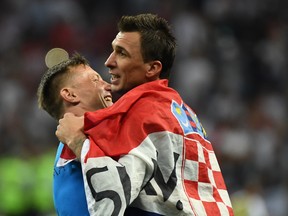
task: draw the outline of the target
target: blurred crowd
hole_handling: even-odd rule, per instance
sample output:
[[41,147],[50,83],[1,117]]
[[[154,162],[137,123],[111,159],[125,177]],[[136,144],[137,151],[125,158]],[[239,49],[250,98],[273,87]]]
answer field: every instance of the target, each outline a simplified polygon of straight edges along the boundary
[[117,32],[116,23],[121,16],[147,12],[156,13],[165,18],[171,23],[178,43],[178,49],[170,85],[178,90],[182,96],[198,115],[214,147],[229,191],[236,216],[288,216],[288,135],[287,130],[288,70],[288,2],[284,0],[119,0],[102,1],[86,0],[2,0],[0,10],[0,179],[0,216],[37,215],[55,215],[52,200],[52,167],[58,141],[55,136],[56,121],[38,108],[36,93],[40,79],[46,68],[44,59],[46,54],[51,48],[60,47],[71,53],[76,51],[84,55],[95,69],[109,82],[109,78],[104,63],[111,50],[111,42]]

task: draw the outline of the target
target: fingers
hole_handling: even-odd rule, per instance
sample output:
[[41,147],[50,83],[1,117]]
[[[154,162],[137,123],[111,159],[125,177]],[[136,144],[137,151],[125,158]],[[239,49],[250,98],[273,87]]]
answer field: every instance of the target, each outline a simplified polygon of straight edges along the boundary
[[61,127],[58,123],[55,133],[55,134],[59,139],[60,133],[60,127]]
[[[72,113],[69,112],[65,113],[62,119],[65,118],[69,117],[70,116],[76,116]],[[60,118],[60,120],[61,120],[61,119]]]
[[76,116],[72,113],[65,113],[63,117],[64,118],[59,119],[58,124],[58,126],[60,126],[64,124],[65,124],[65,122],[70,120],[71,119],[76,118]]
[[55,132],[55,134],[59,141],[62,142],[62,133],[60,132],[62,132],[61,128],[63,127],[59,124],[61,123],[59,123]]
[[56,137],[57,135],[58,140],[62,142],[67,144],[69,142],[74,139],[77,134],[83,134],[84,126],[84,116],[77,117],[77,116],[72,113],[68,113],[64,114],[63,118],[59,119],[57,128],[55,132]]

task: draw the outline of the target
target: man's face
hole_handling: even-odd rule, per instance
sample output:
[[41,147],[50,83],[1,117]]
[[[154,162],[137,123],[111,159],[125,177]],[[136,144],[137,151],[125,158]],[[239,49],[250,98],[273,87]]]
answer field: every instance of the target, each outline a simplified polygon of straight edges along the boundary
[[108,58],[104,64],[109,68],[109,72],[111,75],[111,88],[112,92],[117,92],[122,94],[139,85],[147,82],[146,73],[148,69],[148,64],[144,63],[141,52],[140,41],[140,34],[137,32],[119,32],[114,40],[113,39],[112,45],[113,51]]
[[80,101],[79,104],[84,110],[88,111],[92,111],[113,105],[112,101],[110,85],[102,79],[100,75],[94,70],[90,66],[84,65],[78,65],[78,66],[71,68],[70,72],[72,76],[71,77],[69,85],[77,95]]

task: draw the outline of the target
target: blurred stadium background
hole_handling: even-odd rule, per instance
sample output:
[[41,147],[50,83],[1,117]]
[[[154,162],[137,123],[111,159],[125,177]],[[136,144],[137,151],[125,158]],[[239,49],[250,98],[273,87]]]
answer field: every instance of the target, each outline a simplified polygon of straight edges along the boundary
[[44,60],[46,52],[54,47],[61,47],[70,52],[77,51],[86,56],[92,65],[108,81],[107,70],[104,66],[104,62],[111,50],[111,42],[117,32],[116,24],[120,16],[146,12],[156,13],[165,18],[171,23],[178,41],[178,50],[171,83],[178,90],[189,105],[196,111],[214,146],[231,196],[236,216],[288,216],[288,135],[287,127],[288,75],[287,71],[288,49],[288,2],[284,0],[125,0],[96,1],[92,0],[2,0],[0,10],[0,189],[0,216],[34,216],[55,215],[51,194],[54,155],[57,147],[57,140],[54,135],[56,122],[43,111],[39,110],[37,106],[36,92],[41,76],[46,69]]

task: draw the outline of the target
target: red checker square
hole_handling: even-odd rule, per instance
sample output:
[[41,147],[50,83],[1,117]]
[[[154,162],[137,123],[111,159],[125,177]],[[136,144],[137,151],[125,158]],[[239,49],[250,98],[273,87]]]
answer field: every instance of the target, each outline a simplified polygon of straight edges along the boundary
[[196,161],[200,160],[198,158],[198,151],[197,142],[195,141],[186,139],[185,141],[186,155],[186,159]]
[[218,189],[225,189],[226,191],[226,185],[225,185],[223,177],[221,172],[217,171],[213,171],[213,174],[216,186]]
[[208,169],[205,163],[199,163],[199,172],[198,170],[199,175],[198,178],[199,182],[208,183],[210,183],[210,181],[208,173]]
[[213,188],[213,196],[216,202],[223,202],[223,201],[217,189],[215,188]]
[[205,148],[203,152],[206,164],[206,166],[210,169],[211,169],[211,165],[209,155],[209,153]]
[[201,200],[200,199],[198,191],[198,182],[191,181],[187,180],[184,180],[184,183],[186,191],[188,194],[188,196],[197,200]]
[[228,206],[227,205],[228,212],[229,210],[229,215],[234,216],[234,213],[232,208]]
[[207,215],[220,216],[221,216],[221,213],[216,202],[207,202],[203,201],[203,204]]

